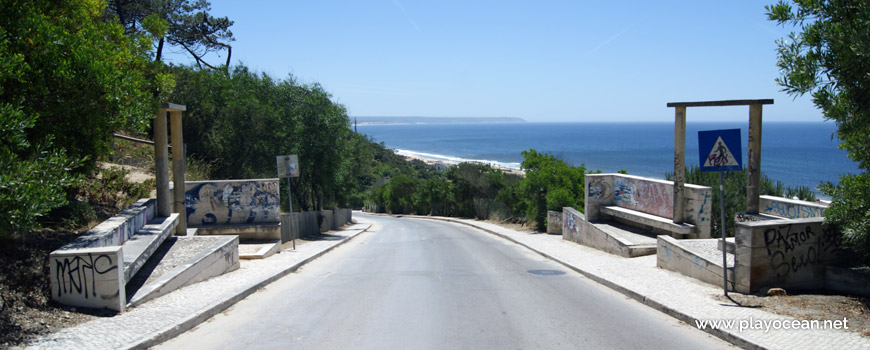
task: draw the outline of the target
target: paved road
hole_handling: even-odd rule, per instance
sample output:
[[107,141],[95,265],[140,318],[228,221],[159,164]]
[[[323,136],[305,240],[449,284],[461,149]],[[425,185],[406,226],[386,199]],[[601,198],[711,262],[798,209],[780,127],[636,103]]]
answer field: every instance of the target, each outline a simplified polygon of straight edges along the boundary
[[365,216],[375,222],[372,230],[240,302],[230,309],[192,330],[159,346],[166,349],[197,348],[269,349],[282,348],[323,349],[695,349],[731,348],[728,344],[625,297],[528,250],[483,232],[462,225],[430,220]]

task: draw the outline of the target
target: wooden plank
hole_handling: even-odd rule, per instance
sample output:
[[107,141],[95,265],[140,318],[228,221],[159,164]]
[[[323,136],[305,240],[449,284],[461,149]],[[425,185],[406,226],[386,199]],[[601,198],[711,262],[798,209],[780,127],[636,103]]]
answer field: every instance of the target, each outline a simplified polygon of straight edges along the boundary
[[161,110],[154,119],[153,127],[155,147],[155,171],[157,199],[157,215],[161,217],[168,217],[171,213],[169,183],[168,149],[167,114],[166,110]]
[[673,222],[678,224],[683,223],[685,217],[684,208],[684,201],[685,193],[684,189],[685,181],[685,140],[686,118],[686,107],[678,106],[675,110],[674,155],[674,171]]
[[701,107],[724,106],[754,105],[774,104],[774,99],[755,99],[753,100],[730,100],[710,101],[688,102],[671,102],[667,103],[667,107]]
[[752,214],[759,214],[760,190],[761,166],[762,130],[762,105],[751,105],[749,110],[748,155],[747,188],[747,213]]

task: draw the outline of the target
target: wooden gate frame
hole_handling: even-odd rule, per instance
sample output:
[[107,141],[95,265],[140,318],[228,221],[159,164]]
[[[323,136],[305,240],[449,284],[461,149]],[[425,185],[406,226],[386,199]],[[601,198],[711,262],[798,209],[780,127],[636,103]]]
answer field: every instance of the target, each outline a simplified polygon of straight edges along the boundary
[[703,107],[736,106],[749,105],[748,165],[747,194],[747,213],[758,214],[759,210],[761,166],[762,107],[763,105],[775,103],[773,99],[757,99],[755,100],[733,100],[686,102],[668,102],[667,107],[675,107],[674,158],[674,190],[673,219],[674,223],[683,223],[685,215],[684,208],[685,160],[685,141],[686,107]]

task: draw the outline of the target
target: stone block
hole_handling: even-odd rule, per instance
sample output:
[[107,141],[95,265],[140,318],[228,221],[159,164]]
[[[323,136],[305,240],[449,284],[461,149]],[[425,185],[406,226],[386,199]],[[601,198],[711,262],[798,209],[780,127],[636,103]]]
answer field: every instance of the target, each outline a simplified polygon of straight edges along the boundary
[[101,308],[106,308],[117,311],[123,311],[126,303],[123,255],[121,246],[86,248],[54,251],[50,255],[50,268],[51,294],[52,299],[63,304],[82,307]]
[[554,234],[562,234],[562,213],[555,211],[548,211],[547,222],[547,233]]
[[824,217],[824,213],[828,206],[823,204],[779,197],[762,195],[759,200],[759,207],[761,213],[792,219],[803,218],[811,218]]

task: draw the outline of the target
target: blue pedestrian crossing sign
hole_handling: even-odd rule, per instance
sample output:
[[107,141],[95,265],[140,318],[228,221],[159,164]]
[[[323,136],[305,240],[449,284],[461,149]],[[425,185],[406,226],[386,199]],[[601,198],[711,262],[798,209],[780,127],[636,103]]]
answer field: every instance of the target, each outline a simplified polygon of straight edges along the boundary
[[705,172],[722,171],[737,171],[742,170],[741,138],[740,129],[725,129],[721,130],[698,131],[700,170]]

